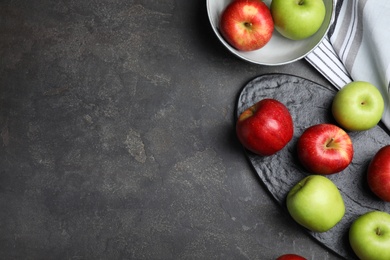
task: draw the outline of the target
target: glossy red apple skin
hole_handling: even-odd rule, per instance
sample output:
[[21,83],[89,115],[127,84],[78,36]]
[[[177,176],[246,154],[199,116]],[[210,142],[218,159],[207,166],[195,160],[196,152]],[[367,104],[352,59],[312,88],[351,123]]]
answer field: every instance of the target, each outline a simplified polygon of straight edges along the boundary
[[346,168],[352,161],[354,151],[352,141],[347,133],[339,127],[333,124],[322,124],[314,125],[306,129],[298,139],[297,146],[298,157],[303,166],[310,172],[316,174],[328,175],[340,172]]
[[367,178],[368,184],[373,193],[377,195],[381,199],[385,201],[390,202],[390,145],[387,145],[378,150],[378,151],[374,156],[371,161],[368,168],[367,173]]
[[236,128],[236,132],[239,140],[245,148],[259,155],[264,156],[272,155],[284,148],[292,138],[294,130],[293,121],[290,112],[284,104],[274,99],[267,98],[259,101],[255,104],[241,113],[237,121]]
[[235,0],[228,5],[222,13],[219,24],[219,28],[222,36],[229,44],[238,50],[243,51],[251,51],[259,49],[265,46],[270,41],[274,29],[274,25],[270,10],[266,4],[259,0]]
[[275,260],[307,260],[307,259],[301,256],[294,254],[286,254],[281,256],[280,256]]

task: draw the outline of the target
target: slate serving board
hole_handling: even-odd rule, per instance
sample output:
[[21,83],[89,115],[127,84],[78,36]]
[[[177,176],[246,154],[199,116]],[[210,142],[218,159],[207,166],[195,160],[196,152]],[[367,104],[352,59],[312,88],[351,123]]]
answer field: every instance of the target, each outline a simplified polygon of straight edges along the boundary
[[[294,124],[294,134],[293,138],[286,147],[274,155],[266,157],[262,157],[245,150],[246,155],[260,179],[273,197],[281,206],[284,213],[288,214],[285,201],[288,192],[298,181],[311,174],[300,165],[296,155],[296,143],[299,137],[306,128],[312,125],[323,123],[331,123],[336,124],[330,111],[331,103],[337,90],[323,86],[303,78],[291,75],[281,74],[268,74],[257,77],[246,84],[239,94],[235,113],[236,118],[247,108],[263,98],[273,98],[280,101],[286,105],[292,116]],[[374,128],[361,132],[348,132],[352,140],[354,148],[354,155],[352,163],[342,172],[328,176],[338,187],[343,197],[346,207],[346,213],[342,220],[332,229],[323,233],[312,232],[303,228],[306,232],[316,240],[345,259],[357,259],[348,243],[348,231],[352,222],[360,215],[373,210],[380,210],[390,213],[390,203],[382,202],[370,191],[366,183],[366,170],[371,159],[380,148],[390,143],[390,136],[383,126],[378,125]]]

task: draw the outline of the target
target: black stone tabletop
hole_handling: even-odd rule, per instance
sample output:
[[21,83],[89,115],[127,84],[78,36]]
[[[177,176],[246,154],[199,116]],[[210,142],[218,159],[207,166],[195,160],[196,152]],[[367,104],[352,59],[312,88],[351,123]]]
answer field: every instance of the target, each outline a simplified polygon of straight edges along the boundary
[[229,53],[214,34],[208,21],[205,1],[143,0],[62,0],[1,0],[0,8],[0,259],[251,259],[272,260],[284,253],[300,254],[310,260],[342,259],[293,222],[257,175],[235,135],[236,102],[243,87],[254,78],[271,73],[295,75],[329,88],[331,84],[304,60],[281,66],[262,66],[246,62]]

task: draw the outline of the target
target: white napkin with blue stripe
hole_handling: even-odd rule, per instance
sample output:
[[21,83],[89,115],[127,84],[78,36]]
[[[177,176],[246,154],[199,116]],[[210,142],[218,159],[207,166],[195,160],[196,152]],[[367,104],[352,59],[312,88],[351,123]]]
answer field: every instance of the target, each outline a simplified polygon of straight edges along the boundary
[[390,97],[389,91],[390,83],[390,0],[337,0],[335,6],[335,19],[329,30],[327,36],[320,45],[307,56],[306,60],[320,72],[339,90],[348,83],[352,81],[366,81],[376,86],[381,92],[385,102],[385,111],[381,120],[389,130],[390,128],[390,109],[389,105]]

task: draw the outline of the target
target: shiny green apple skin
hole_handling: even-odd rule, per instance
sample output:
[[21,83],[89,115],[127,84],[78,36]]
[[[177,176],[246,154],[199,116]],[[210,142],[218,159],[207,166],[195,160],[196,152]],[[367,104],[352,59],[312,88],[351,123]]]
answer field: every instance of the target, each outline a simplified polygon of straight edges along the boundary
[[324,176],[320,175],[309,175],[297,183],[289,192],[287,196],[287,208],[291,216],[297,223],[314,232],[326,232],[335,226],[343,217],[345,213],[345,205],[342,197],[336,185],[331,180]]
[[362,131],[370,129],[377,125],[379,121],[380,121],[384,111],[384,100],[379,90],[375,86],[368,82],[362,81],[354,81],[349,83],[336,93],[332,103],[332,114],[339,125],[346,130],[353,131]]
[[282,35],[287,38],[294,40],[301,40],[310,37],[318,31],[324,21],[326,10],[323,0],[272,0],[270,7],[275,29]]
[[352,224],[349,231],[349,241],[352,248],[356,255],[362,260],[390,260],[390,214],[380,211],[372,211],[359,216]]

